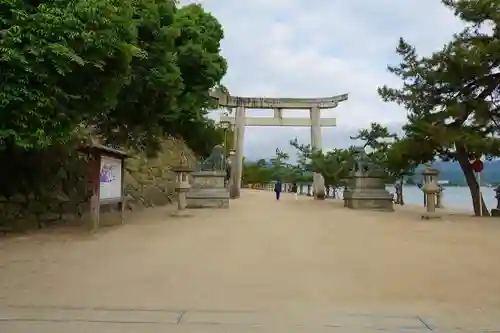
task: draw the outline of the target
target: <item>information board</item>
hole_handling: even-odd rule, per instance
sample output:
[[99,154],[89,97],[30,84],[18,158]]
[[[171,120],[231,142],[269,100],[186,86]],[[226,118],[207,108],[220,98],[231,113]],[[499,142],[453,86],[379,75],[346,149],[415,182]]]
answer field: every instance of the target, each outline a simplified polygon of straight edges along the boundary
[[118,199],[122,197],[122,160],[105,156],[101,156],[100,175],[100,200],[114,199]]

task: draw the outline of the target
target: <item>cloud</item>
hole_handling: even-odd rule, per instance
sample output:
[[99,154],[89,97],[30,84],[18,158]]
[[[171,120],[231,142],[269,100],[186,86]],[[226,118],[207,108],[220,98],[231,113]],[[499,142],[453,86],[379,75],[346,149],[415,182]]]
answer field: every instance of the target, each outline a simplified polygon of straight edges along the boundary
[[[222,53],[227,58],[229,67],[224,83],[233,95],[276,97],[323,97],[349,93],[349,100],[340,104],[336,109],[323,111],[322,117],[337,117],[337,128],[323,128],[323,145],[325,149],[349,145],[349,136],[354,134],[358,128],[363,128],[376,121],[385,124],[402,124],[406,116],[405,111],[396,105],[382,102],[376,91],[377,87],[384,85],[395,86],[399,84],[398,79],[387,72],[386,67],[399,61],[394,51],[399,37],[403,37],[416,46],[419,53],[428,54],[444,45],[463,25],[437,0],[348,0],[258,0],[246,1],[224,0],[200,0],[201,4],[217,18],[224,27],[225,38],[222,44]],[[245,155],[252,158],[273,156],[276,147],[287,148],[289,140],[297,136],[300,142],[310,143],[310,131],[306,128],[247,128],[245,135]],[[248,110],[248,115],[271,116],[272,110]],[[295,117],[308,116],[304,111],[290,111],[284,116]],[[197,1],[180,1],[186,3]]]

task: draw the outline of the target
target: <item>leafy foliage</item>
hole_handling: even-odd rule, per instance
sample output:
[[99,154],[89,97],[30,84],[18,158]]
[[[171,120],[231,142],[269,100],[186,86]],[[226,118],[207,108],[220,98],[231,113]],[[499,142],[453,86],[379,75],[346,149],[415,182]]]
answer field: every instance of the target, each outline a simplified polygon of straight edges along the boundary
[[0,150],[9,144],[25,148],[36,148],[45,147],[58,142],[65,142],[69,135],[80,122],[93,118],[96,114],[114,106],[117,93],[128,78],[128,66],[133,57],[141,56],[142,52],[134,45],[136,34],[135,24],[132,19],[134,9],[127,0],[115,0],[111,1],[91,0],[36,2],[28,2],[20,0],[5,0],[0,5],[0,83],[2,88],[0,92]]
[[23,149],[40,149],[67,142],[76,128],[83,124],[104,135],[111,144],[155,151],[166,134],[182,136],[197,154],[206,155],[214,145],[222,142],[223,131],[206,118],[207,110],[214,106],[207,92],[218,85],[227,70],[226,60],[220,55],[220,42],[223,37],[222,27],[215,18],[198,5],[191,5],[178,8],[174,0],[147,0],[143,1],[121,0],[79,0],[71,1],[55,0],[47,2],[14,0],[5,0],[0,5],[0,81],[2,88],[0,92],[0,150],[15,147]]
[[289,155],[285,153],[280,149],[276,149],[276,155],[269,160],[261,159],[252,163],[245,163],[243,171],[243,178],[246,183],[258,183],[262,184],[269,183],[279,180],[286,183],[303,182],[312,182],[312,176],[306,174],[302,168],[298,165],[288,163]]
[[[430,161],[436,156],[446,160],[455,160],[459,162],[470,189],[475,212],[479,214],[479,194],[478,185],[468,159],[484,157],[489,158],[500,155],[500,141],[497,136],[499,129],[498,125],[500,86],[500,34],[499,27],[500,19],[498,2],[485,0],[443,0],[444,4],[454,10],[455,14],[467,23],[467,28],[455,35],[451,41],[440,50],[427,57],[418,56],[417,51],[402,38],[396,50],[402,61],[398,66],[388,66],[389,71],[399,77],[404,83],[403,88],[390,88],[385,86],[379,89],[379,93],[385,101],[397,103],[404,106],[409,113],[408,123],[405,127],[405,139],[399,145],[400,152],[418,163]],[[487,209],[483,205],[483,211],[487,213]]]
[[397,134],[390,132],[388,128],[377,123],[372,123],[369,129],[363,129],[359,130],[357,135],[350,138],[354,140],[360,140],[364,142],[364,149],[368,148],[371,150],[368,154],[371,159],[387,172],[387,181],[394,182],[398,180],[402,182],[405,176],[411,176],[417,165],[411,157],[406,153],[412,151],[417,147],[414,142],[404,138],[399,138]]
[[289,156],[288,154],[283,152],[281,149],[277,148],[275,157],[271,158],[270,163],[271,161],[271,167],[272,177],[276,180],[282,180],[289,170],[289,166],[287,162],[289,160]]
[[273,177],[271,168],[269,167],[268,163],[265,159],[261,159],[255,162],[247,163],[243,164],[243,181],[248,184],[260,184],[269,183],[273,181]]
[[334,149],[325,153],[320,150],[311,149],[310,145],[299,144],[297,139],[289,141],[291,146],[297,149],[299,156],[298,162],[301,169],[308,172],[314,172],[319,173],[323,176],[326,186],[338,187],[343,186],[352,164],[354,148],[344,149]]

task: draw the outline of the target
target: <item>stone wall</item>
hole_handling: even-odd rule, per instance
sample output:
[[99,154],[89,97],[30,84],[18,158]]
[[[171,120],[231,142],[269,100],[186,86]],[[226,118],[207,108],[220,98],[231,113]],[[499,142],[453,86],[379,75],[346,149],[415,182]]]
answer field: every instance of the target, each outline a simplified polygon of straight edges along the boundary
[[[75,152],[69,152],[62,154],[58,152],[44,157],[30,171],[29,166],[35,162],[29,161],[20,164],[17,171],[13,170],[0,174],[0,177],[8,177],[1,182],[6,185],[12,177],[13,185],[9,192],[2,189],[2,195],[0,195],[0,229],[16,231],[44,227],[56,223],[67,223],[75,220],[84,213],[86,208],[87,186],[87,161],[85,155]],[[36,179],[30,181],[25,179],[31,172],[36,173]]]
[[175,173],[171,172],[171,167],[180,164],[180,151],[184,153],[190,163],[194,165],[196,159],[191,150],[187,147],[183,141],[173,138],[169,138],[163,142],[160,153],[154,158],[148,158],[144,155],[137,155],[127,160],[125,167],[126,170],[124,175],[125,185],[125,193],[128,197],[127,202],[127,208],[131,209],[169,204],[174,201]]
[[[87,174],[87,160],[84,154],[71,152],[55,164],[45,182],[36,189],[21,188],[17,193],[9,195],[0,195],[0,231],[18,231],[62,224],[82,224],[82,218],[88,210],[89,195]],[[124,178],[128,209],[136,209],[168,204],[174,200],[174,188],[175,174],[169,170],[179,162],[182,151],[192,164],[196,160],[192,152],[183,141],[173,138],[167,138],[163,143],[157,158],[148,158],[143,154],[137,154],[126,160]],[[3,174],[2,177],[9,177],[9,174]]]

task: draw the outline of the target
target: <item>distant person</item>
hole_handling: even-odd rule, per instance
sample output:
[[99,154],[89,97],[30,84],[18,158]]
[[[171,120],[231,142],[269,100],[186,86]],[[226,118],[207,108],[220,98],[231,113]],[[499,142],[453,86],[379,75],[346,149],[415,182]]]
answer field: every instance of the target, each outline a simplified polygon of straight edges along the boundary
[[292,184],[291,191],[293,194],[294,192],[295,200],[298,200],[298,188],[296,183],[295,182]]
[[276,200],[279,200],[280,199],[280,195],[282,190],[282,185],[281,181],[278,180],[275,185],[274,190],[274,191],[276,195]]

